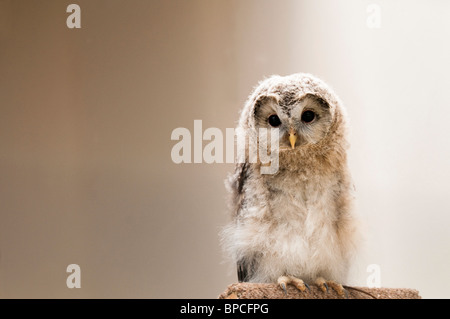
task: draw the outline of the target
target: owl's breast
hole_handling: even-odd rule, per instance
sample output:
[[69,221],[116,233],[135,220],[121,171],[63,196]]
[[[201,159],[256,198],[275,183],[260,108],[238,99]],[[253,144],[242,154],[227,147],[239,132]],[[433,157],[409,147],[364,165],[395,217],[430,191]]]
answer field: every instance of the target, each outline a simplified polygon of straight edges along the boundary
[[329,176],[325,178],[320,176],[307,176],[297,173],[288,173],[284,172],[278,176],[274,176],[266,179],[265,183],[267,188],[268,205],[274,218],[288,220],[304,220],[310,214],[321,215],[325,218],[330,218],[334,209],[334,198],[339,189],[338,179],[333,176]]

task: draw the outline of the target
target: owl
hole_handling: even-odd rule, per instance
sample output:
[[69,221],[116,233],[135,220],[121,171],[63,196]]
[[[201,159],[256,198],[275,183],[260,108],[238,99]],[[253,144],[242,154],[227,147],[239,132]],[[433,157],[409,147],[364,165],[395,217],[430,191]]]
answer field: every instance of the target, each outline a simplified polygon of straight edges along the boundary
[[236,164],[235,170],[226,181],[230,195],[231,222],[222,230],[221,237],[223,246],[237,265],[238,281],[243,282],[277,283],[286,292],[287,285],[293,285],[303,292],[313,284],[328,292],[329,287],[344,297],[346,293],[343,284],[346,280],[350,264],[355,253],[360,239],[359,223],[352,210],[353,186],[347,164],[346,113],[340,100],[330,87],[319,79],[309,74],[300,73],[287,76],[272,76],[260,82],[251,94],[241,112],[238,128],[249,136],[249,143],[258,143],[258,132],[260,128],[278,129],[278,170],[272,174],[261,174],[261,163],[248,161],[248,151],[244,160]]

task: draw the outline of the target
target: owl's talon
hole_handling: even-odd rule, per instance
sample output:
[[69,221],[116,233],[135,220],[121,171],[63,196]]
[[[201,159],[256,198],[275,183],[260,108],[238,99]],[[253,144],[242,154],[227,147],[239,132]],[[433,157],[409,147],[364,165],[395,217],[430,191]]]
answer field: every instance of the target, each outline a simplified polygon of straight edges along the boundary
[[290,282],[290,279],[286,276],[282,276],[280,277],[279,277],[277,281],[279,286],[282,288],[285,294],[286,296],[287,294],[287,289],[286,285]]
[[306,283],[304,283],[305,286],[308,290],[308,292],[311,292],[311,290],[308,284]]
[[307,288],[309,292],[311,291],[309,286],[300,279],[293,276],[280,276],[277,281],[278,285],[282,288],[286,295],[288,294],[287,291],[287,285],[290,284],[294,285],[294,286],[303,293]]
[[325,292],[328,293],[329,289],[327,284],[326,283],[325,279],[321,278],[323,277],[318,277],[315,282],[318,287],[325,293]]
[[329,288],[333,289],[340,297],[344,297],[348,300],[348,293],[341,284],[338,283],[334,281],[329,280],[327,281],[321,277],[320,277],[315,280],[317,286],[324,292],[329,292]]
[[285,294],[286,295],[287,295],[287,291],[285,283],[282,283],[280,284]]

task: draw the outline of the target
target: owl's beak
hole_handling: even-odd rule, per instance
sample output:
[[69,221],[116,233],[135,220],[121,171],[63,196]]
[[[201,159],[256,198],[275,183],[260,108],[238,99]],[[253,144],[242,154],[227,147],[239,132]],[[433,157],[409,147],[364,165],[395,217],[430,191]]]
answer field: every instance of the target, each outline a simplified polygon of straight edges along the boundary
[[289,134],[289,139],[292,149],[296,148],[295,147],[295,145],[297,138],[297,136],[295,130],[292,128],[291,127]]

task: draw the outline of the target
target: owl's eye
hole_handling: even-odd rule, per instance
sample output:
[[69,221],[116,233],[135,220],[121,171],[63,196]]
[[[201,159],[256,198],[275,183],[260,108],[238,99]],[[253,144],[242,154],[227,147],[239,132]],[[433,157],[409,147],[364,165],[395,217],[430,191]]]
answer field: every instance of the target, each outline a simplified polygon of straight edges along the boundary
[[308,110],[302,114],[301,119],[303,122],[308,123],[312,122],[315,118],[316,114],[312,111]]
[[270,115],[268,119],[268,123],[273,127],[277,127],[281,125],[281,121],[277,115],[275,114],[271,115]]

